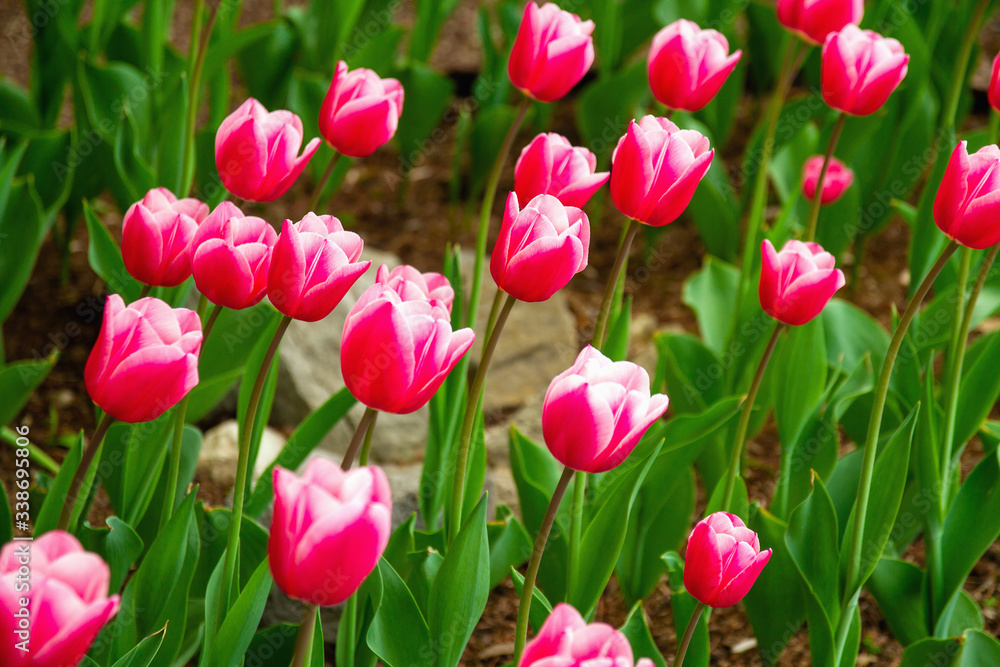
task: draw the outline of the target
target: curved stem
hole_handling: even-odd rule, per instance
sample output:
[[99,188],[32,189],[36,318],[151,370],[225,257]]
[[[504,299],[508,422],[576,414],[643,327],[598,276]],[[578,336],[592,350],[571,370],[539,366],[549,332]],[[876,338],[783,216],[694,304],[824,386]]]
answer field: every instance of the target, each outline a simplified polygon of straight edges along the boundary
[[172,515],[176,498],[176,491],[178,483],[182,449],[182,439],[186,415],[186,410],[190,394],[189,392],[180,402],[175,411],[174,431],[171,445],[166,494],[163,507],[161,512],[160,531],[166,525]]
[[593,335],[592,344],[596,349],[601,349],[603,345],[613,300],[616,289],[622,273],[627,263],[627,259],[634,239],[638,232],[641,223],[630,219],[612,269],[607,281]]
[[767,365],[775,347],[780,334],[784,328],[785,324],[779,323],[775,328],[768,343],[754,376],[746,398],[740,420],[734,437],[727,474],[725,490],[720,509],[724,511],[729,511],[739,467],[741,454],[747,431],[754,402],[763,378]]
[[265,382],[281,340],[293,318],[283,316],[262,361],[249,398],[243,424],[240,430],[240,437],[232,513],[225,556],[221,593],[219,598],[220,612],[217,617],[221,623],[229,608],[229,601],[233,577],[235,572],[248,471],[250,442],[255,424],[258,406]]
[[357,426],[351,441],[342,461],[341,468],[346,471],[350,469],[361,445],[369,430],[369,427],[376,418],[377,412],[374,408],[367,407]]
[[678,647],[673,667],[682,667],[687,650],[701,616],[706,606],[704,603],[698,602],[690,617],[682,639]]
[[583,471],[577,471],[574,476],[574,491],[572,500],[567,569],[567,598],[569,598],[576,584],[575,569],[578,562],[582,533],[583,521],[583,511],[587,480],[587,473]]
[[57,526],[61,530],[67,530],[80,493],[80,489],[98,450],[109,428],[115,420],[110,414],[105,413],[88,442],[82,453],[80,462],[75,471],[69,487],[67,496],[62,508]]
[[455,539],[461,526],[465,488],[468,456],[475,419],[481,401],[488,369],[509,314],[517,300],[512,295],[507,295],[488,339],[476,374],[470,388],[461,430],[455,464],[455,471],[453,484],[451,514],[448,528],[449,542]]
[[375,411],[371,419],[365,434],[361,449],[359,460],[359,466],[366,466],[368,463],[371,444],[376,422],[379,412]]
[[310,662],[313,636],[315,623],[318,615],[318,607],[315,605],[308,605],[305,612],[296,637],[295,647],[291,667],[304,667]]
[[810,211],[806,235],[803,241],[810,242],[814,240],[822,199],[823,185],[834,150],[847,118],[847,114],[841,112],[835,124],[829,141],[820,173],[818,177]]
[[954,61],[954,69],[952,75],[952,87],[942,114],[942,128],[954,128],[959,100],[966,81],[966,74],[970,56],[977,37],[981,28],[982,21],[990,0],[980,0],[968,25],[958,52]]
[[527,635],[527,627],[531,602],[541,558],[558,509],[567,487],[575,472],[570,468],[566,466],[556,486],[540,527],[527,568],[520,597],[517,619],[515,640],[514,665],[518,664],[525,646]]
[[181,192],[189,192],[193,184],[196,160],[194,150],[200,83],[209,42],[218,14],[221,1],[215,6],[208,23],[198,40],[197,34],[200,27],[204,6],[204,0],[195,0],[194,18],[192,22],[189,60],[193,63],[190,75],[185,125],[186,134],[183,153]]
[[315,186],[313,195],[310,200],[309,205],[308,212],[316,212],[321,200],[324,189],[331,176],[340,157],[340,152],[335,152],[328,163],[326,168],[320,179]]
[[954,241],[950,241],[917,289],[897,325],[885,356],[875,390],[874,399],[864,449],[862,468],[856,500],[846,583],[845,601],[838,627],[837,653],[838,659],[843,653],[847,633],[843,626],[850,623],[857,603],[857,591],[864,582],[855,582],[859,572],[867,510],[882,419],[891,376],[896,357],[908,327],[936,278],[958,246]]
[[956,299],[953,330],[947,353],[945,390],[946,394],[944,428],[941,439],[940,479],[942,486],[939,502],[942,518],[946,511],[948,494],[946,490],[950,471],[950,459],[953,446],[957,407],[958,392],[966,348],[968,323],[964,321],[965,305],[965,295],[972,256],[972,248],[962,247],[959,256],[959,270],[955,288]]
[[206,340],[207,342],[208,337],[214,326],[223,308],[222,306],[215,304],[203,329],[202,348],[203,350]]
[[480,298],[483,267],[489,233],[490,215],[501,175],[515,138],[530,108],[530,99],[526,98],[521,103],[518,114],[505,137],[500,151],[490,173],[484,193],[480,214],[477,236],[474,269],[469,299],[469,305],[466,315],[467,326],[474,326]]

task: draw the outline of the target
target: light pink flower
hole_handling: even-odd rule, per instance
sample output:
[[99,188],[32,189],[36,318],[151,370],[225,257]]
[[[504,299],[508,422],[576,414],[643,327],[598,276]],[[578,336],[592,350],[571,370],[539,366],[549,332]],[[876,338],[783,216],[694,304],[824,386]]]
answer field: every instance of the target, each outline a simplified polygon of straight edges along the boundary
[[548,194],[556,197],[563,205],[582,208],[593,195],[610,177],[610,172],[596,172],[596,156],[585,148],[572,146],[568,139],[556,133],[543,133],[538,135],[522,151],[515,165],[515,190],[519,201],[527,202],[541,194]]
[[559,603],[552,611],[534,638],[526,646],[517,667],[653,667],[653,662],[646,657],[635,663],[632,649],[623,633],[604,623],[593,623],[588,625],[576,609],[565,603]]

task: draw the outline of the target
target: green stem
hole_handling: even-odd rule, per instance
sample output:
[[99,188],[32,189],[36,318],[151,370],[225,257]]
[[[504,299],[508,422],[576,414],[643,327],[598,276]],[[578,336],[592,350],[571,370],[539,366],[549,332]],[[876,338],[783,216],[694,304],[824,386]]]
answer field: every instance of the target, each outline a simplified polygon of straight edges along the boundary
[[[346,600],[340,622],[345,624],[345,629],[344,636],[348,640],[344,642],[343,653],[341,656],[339,649],[337,658],[342,658],[344,666],[351,666],[355,664],[355,643],[357,640],[357,622],[358,592],[355,592]],[[340,665],[340,659],[338,659],[335,664]]]
[[672,667],[682,667],[685,656],[696,628],[701,616],[704,611],[706,606],[704,603],[698,602],[690,617],[683,636],[677,650],[676,656]]
[[972,248],[962,247],[959,256],[959,269],[955,289],[955,310],[952,334],[947,353],[946,378],[944,389],[946,393],[944,428],[941,439],[940,479],[942,484],[942,492],[939,499],[940,517],[946,512],[948,501],[947,484],[950,471],[950,459],[954,443],[954,436],[959,388],[967,342],[968,324],[964,319],[965,294],[972,257]]
[[954,128],[956,119],[957,110],[962,90],[965,86],[967,68],[971,53],[981,28],[982,21],[990,0],[980,0],[968,25],[958,52],[954,61],[954,69],[952,75],[952,86],[942,116],[941,128]]
[[291,667],[304,667],[311,662],[311,653],[315,623],[318,615],[319,610],[316,605],[308,605],[305,612],[296,637],[295,647]]
[[190,394],[189,392],[179,403],[175,411],[173,437],[171,445],[166,494],[161,514],[160,527],[161,532],[172,515],[176,497],[176,490],[178,483],[182,449],[182,439],[186,415],[186,410]]
[[729,465],[727,473],[725,490],[720,509],[724,511],[729,511],[740,463],[740,458],[750,419],[754,402],[763,378],[767,365],[775,347],[780,334],[784,328],[784,324],[778,323],[773,332],[758,366],[747,395],[732,446]]
[[907,329],[936,278],[958,246],[954,241],[950,241],[916,291],[898,323],[886,353],[875,390],[874,399],[864,449],[862,468],[859,481],[851,540],[851,552],[849,556],[844,605],[838,626],[837,657],[843,655],[847,632],[844,626],[850,624],[857,601],[856,593],[864,583],[855,581],[859,575],[866,518],[879,436],[893,366]]
[[151,285],[143,284],[138,297],[137,300],[139,300],[149,296],[152,289]]
[[354,459],[358,452],[362,444],[363,440],[367,438],[367,434],[370,426],[375,420],[378,411],[373,408],[367,406],[365,411],[357,426],[351,441],[342,461],[342,469],[346,471],[352,467]]
[[[59,464],[36,445],[29,443],[27,447],[30,458],[42,466],[53,475],[57,475],[60,469]],[[19,437],[17,433],[5,426],[0,426],[0,439],[12,446],[17,447],[21,447],[17,443]]]
[[365,466],[368,464],[369,456],[374,430],[379,412],[375,411],[370,421],[363,440],[359,460],[359,466]]
[[195,149],[195,141],[200,83],[209,41],[218,13],[221,2],[216,6],[211,15],[208,24],[202,32],[201,28],[204,12],[204,0],[195,0],[195,4],[191,28],[189,51],[189,60],[192,64],[188,84],[187,116],[185,120],[185,136],[183,152],[181,192],[189,192],[193,184],[196,164]]
[[83,451],[80,463],[74,472],[65,501],[62,508],[57,526],[59,530],[67,530],[80,493],[80,489],[98,450],[109,428],[115,420],[110,414],[105,413]]
[[631,246],[639,230],[641,223],[631,219],[629,223],[619,249],[612,269],[607,281],[593,335],[592,344],[596,349],[602,349],[611,309],[618,283],[626,265]]
[[450,542],[454,540],[460,529],[464,502],[468,456],[475,419],[483,392],[488,369],[509,314],[517,300],[512,295],[507,295],[485,346],[479,366],[470,388],[461,430],[455,464],[455,470],[452,494],[452,503],[450,521],[448,528]]
[[540,527],[526,571],[519,603],[516,627],[514,659],[513,663],[518,665],[526,643],[529,614],[531,602],[541,558],[558,509],[570,481],[574,475],[574,471],[566,466],[556,486]]
[[[515,138],[530,108],[530,99],[525,98],[522,102],[517,115],[505,137],[500,151],[490,173],[484,193],[477,234],[474,270],[469,299],[469,306],[466,314],[468,326],[474,326],[480,298],[483,268],[489,233],[490,215],[501,175]],[[518,202],[522,206],[527,202]]]
[[265,382],[281,340],[293,318],[283,316],[262,361],[249,398],[243,424],[240,430],[240,437],[232,513],[225,556],[221,593],[219,598],[220,612],[217,617],[220,622],[224,619],[229,608],[230,595],[236,566],[248,472],[250,443],[256,420],[258,406]]
[[203,329],[202,345],[202,349],[204,349],[205,342],[207,341],[208,337],[214,326],[223,308],[221,305],[215,304],[213,309]]
[[320,179],[315,186],[313,195],[310,200],[308,211],[315,213],[318,209],[323,192],[339,160],[340,156],[340,152],[334,152],[328,163],[326,168]]
[[814,240],[822,199],[823,185],[834,150],[847,118],[847,114],[840,112],[831,134],[820,173],[818,177],[810,211],[806,235],[803,241],[810,242]]
[[583,522],[583,512],[587,481],[587,473],[583,471],[577,471],[574,476],[574,490],[572,499],[568,557],[567,562],[567,599],[576,586],[575,569],[578,563],[581,542]]

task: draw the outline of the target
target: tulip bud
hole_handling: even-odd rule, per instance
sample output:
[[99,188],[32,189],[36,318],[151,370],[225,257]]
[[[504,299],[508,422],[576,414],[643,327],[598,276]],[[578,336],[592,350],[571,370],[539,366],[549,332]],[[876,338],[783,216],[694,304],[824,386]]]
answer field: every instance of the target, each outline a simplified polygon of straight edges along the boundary
[[386,412],[404,414],[415,411],[427,403],[456,364],[472,345],[475,335],[470,327],[452,332],[449,310],[438,300],[413,299],[413,290],[404,290],[405,298],[388,284],[376,283],[365,292],[348,314],[344,327],[341,345],[341,368],[346,386],[357,399],[369,407]]
[[961,141],[954,149],[937,192],[933,211],[936,224],[948,237],[965,246],[977,249],[984,249],[1000,242],[1000,148],[991,143],[971,155],[967,154],[967,141]]
[[195,199],[188,198],[179,200],[167,188],[156,188],[148,191],[142,200],[133,204],[126,212],[122,226],[122,253],[125,267],[134,278],[150,286],[174,287],[181,284],[191,275],[189,247],[198,226],[210,212],[207,205]]
[[[852,184],[854,179],[854,172],[838,159],[831,156],[823,182],[820,203],[826,205],[836,202],[849,188]],[[824,155],[815,155],[807,159],[803,167],[803,179],[802,188],[804,196],[810,201],[814,198],[820,173],[824,162]]]
[[654,37],[648,57],[647,69],[651,89],[656,99],[669,108],[695,112],[706,106],[717,93],[740,60],[741,54],[739,50],[730,55],[728,42],[725,36],[715,30],[703,30],[695,23],[682,18],[660,30]]
[[553,379],[544,398],[542,424],[546,445],[557,460],[575,470],[593,473],[604,472],[620,465],[632,451],[648,428],[663,415],[668,406],[668,397],[663,394],[651,395],[649,376],[643,368],[627,361],[613,362],[588,344],[579,354],[573,366]]
[[215,140],[216,165],[223,184],[229,191],[242,199],[261,202],[273,201],[285,193],[303,171],[321,142],[317,137],[308,143],[302,155],[297,156],[303,137],[303,126],[298,116],[288,110],[269,111],[255,99],[250,98],[220,123]]
[[627,217],[652,226],[663,226],[677,219],[689,203],[698,185],[709,169],[714,153],[707,138],[692,130],[681,130],[668,119],[646,115],[639,122],[631,121],[625,136],[621,138],[614,152],[611,177],[611,194],[616,207]]
[[608,624],[602,623],[588,624],[573,606],[560,602],[552,611],[539,630],[538,634],[526,645],[518,667],[652,667],[653,663],[647,657],[635,663],[632,649],[625,635]]
[[906,75],[909,58],[897,40],[883,37],[874,31],[862,30],[852,23],[840,31],[827,36],[822,52],[821,80],[823,98],[828,105],[847,114],[859,116],[872,114],[884,105],[890,94],[895,90]]
[[404,91],[399,81],[392,78],[382,79],[371,69],[359,68],[349,72],[345,61],[339,61],[332,81],[321,108],[319,118],[319,129],[325,140],[341,154],[353,157],[367,157],[394,136],[403,107]]
[[286,219],[282,232],[272,250],[267,282],[267,295],[273,306],[288,317],[308,322],[317,321],[327,316],[340,302],[351,287],[370,265],[370,261],[358,261],[364,245],[359,235],[345,230],[338,219],[330,215],[317,216],[310,211],[295,225]]
[[553,102],[565,96],[582,78],[590,68],[594,60],[595,54],[591,35],[595,27],[592,21],[583,21],[576,15],[561,9],[553,3],[547,3],[541,7],[531,0],[526,6],[516,39],[513,45],[508,66],[508,74],[513,85],[532,98],[544,102]]
[[102,326],[97,341],[88,358],[84,374],[87,391],[94,402],[114,418],[131,423],[151,421],[179,402],[198,382],[198,360],[202,338],[201,322],[196,312],[181,308],[173,309],[158,298],[146,297],[127,306],[119,295],[111,294],[106,301]]
[[213,303],[233,309],[241,309],[257,304],[265,294],[272,249],[278,236],[266,220],[256,217],[245,217],[240,209],[230,202],[224,201],[211,213],[199,227],[192,242],[192,271],[197,289]]
[[999,52],[993,61],[990,83],[988,89],[988,100],[990,105],[995,111],[1000,112],[1000,54]]
[[518,210],[518,196],[512,191],[508,196],[503,222],[491,259],[491,275],[500,289],[522,301],[535,302],[547,300],[587,266],[590,234],[588,217],[581,209],[563,205],[552,195],[539,195],[530,201],[523,210]]
[[757,535],[747,527],[738,516],[724,512],[715,512],[699,522],[689,537],[685,557],[684,586],[694,598],[711,607],[729,607],[741,601],[752,587],[771,556],[771,549],[761,552]]
[[820,313],[832,297],[845,283],[843,272],[835,267],[835,258],[816,243],[805,243],[795,240],[788,241],[780,252],[776,252],[770,241],[766,239],[762,245],[762,264],[759,288],[759,296],[762,308],[770,316],[783,323],[794,326],[806,324]]
[[391,494],[386,476],[379,467],[359,467],[346,472],[326,458],[315,458],[308,464],[302,478],[279,466],[273,469],[274,509],[268,545],[269,566],[276,584],[289,596],[313,605],[328,606],[342,603],[355,592],[374,568],[385,549],[391,532]]
[[527,202],[541,194],[554,195],[563,205],[582,208],[592,196],[611,177],[609,172],[596,172],[596,156],[585,148],[572,146],[567,138],[555,133],[543,133],[538,135],[522,151],[515,165],[515,190],[519,201]]
[[120,609],[119,595],[109,595],[110,568],[98,555],[86,551],[75,537],[64,531],[56,530],[44,534],[30,542],[9,542],[0,551],[0,623],[6,635],[0,646],[0,663],[6,667],[70,667],[81,662],[100,631]]
[[381,265],[377,271],[376,282],[385,285],[398,293],[403,301],[420,300],[427,300],[439,304],[451,312],[455,293],[448,280],[444,275],[433,272],[422,273],[414,267],[407,265],[398,266],[390,271],[387,266]]
[[849,24],[860,24],[864,13],[864,0],[778,0],[776,9],[779,22],[786,28],[799,36],[806,41],[816,45],[823,44],[830,33],[837,32]]

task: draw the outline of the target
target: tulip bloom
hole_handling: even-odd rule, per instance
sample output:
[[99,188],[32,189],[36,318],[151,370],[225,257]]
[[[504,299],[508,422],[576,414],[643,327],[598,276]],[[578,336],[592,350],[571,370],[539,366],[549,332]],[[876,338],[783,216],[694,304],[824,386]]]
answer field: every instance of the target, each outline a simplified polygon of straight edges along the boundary
[[317,137],[307,144],[301,156],[297,156],[303,139],[303,126],[298,116],[288,110],[269,111],[255,99],[249,98],[220,124],[215,137],[216,165],[223,184],[229,191],[242,199],[263,202],[273,201],[285,193],[299,176],[319,146],[320,141]]
[[748,593],[771,556],[771,549],[761,552],[757,534],[748,528],[738,516],[724,512],[715,512],[699,522],[689,537],[685,558],[684,585],[688,592],[699,601],[711,607],[728,607],[736,604]]
[[[120,599],[118,595],[108,595],[110,572],[108,565],[96,554],[85,551],[79,541],[69,533],[57,530],[45,534],[31,542],[9,542],[0,551],[0,629],[6,638],[0,646],[0,663],[7,667],[70,667],[79,664],[102,628],[119,611]],[[22,599],[27,601],[26,607],[30,618],[30,636],[29,651],[17,648],[19,624],[17,614],[22,613]],[[17,571],[24,566],[30,567],[30,588],[25,591]]]
[[589,220],[581,209],[562,205],[554,196],[542,194],[532,199],[522,211],[518,207],[518,196],[512,191],[508,196],[501,230],[490,263],[492,277],[500,289],[522,301],[535,302],[547,300],[587,266],[590,235]]
[[669,108],[694,112],[706,106],[717,93],[740,60],[741,54],[739,50],[730,55],[727,38],[717,31],[709,29],[703,30],[694,22],[682,18],[660,30],[654,37],[648,57],[647,70],[651,89],[656,99]]
[[353,157],[366,157],[394,137],[403,108],[404,90],[399,81],[392,78],[382,79],[371,69],[359,68],[349,72],[345,61],[339,61],[331,84],[322,104],[319,117],[319,130],[328,143],[341,154]]
[[197,289],[213,303],[233,309],[241,309],[257,304],[265,294],[272,250],[278,235],[266,221],[258,217],[245,217],[240,209],[226,200],[218,206],[199,227],[192,242],[192,271]]
[[1000,242],[1000,148],[991,143],[969,156],[966,141],[961,141],[954,149],[937,192],[933,211],[936,224],[948,237],[965,246],[977,249],[984,249]]
[[422,273],[414,267],[407,265],[398,266],[390,271],[387,266],[383,265],[378,268],[376,276],[376,282],[385,285],[397,292],[403,301],[420,300],[426,300],[437,303],[451,312],[455,293],[448,280],[444,275],[433,272]]
[[273,306],[287,316],[303,321],[314,322],[326,317],[340,302],[351,287],[370,265],[370,261],[358,261],[364,245],[359,235],[345,230],[338,219],[330,215],[319,216],[309,212],[295,225],[286,219],[282,232],[272,250],[267,282],[267,295]]
[[515,165],[515,191],[519,200],[526,202],[541,194],[554,195],[563,205],[582,208],[592,196],[610,177],[610,172],[596,172],[596,156],[585,148],[572,146],[568,139],[556,133],[543,133],[538,135],[522,151]]
[[543,402],[542,426],[546,445],[557,460],[575,470],[594,473],[607,471],[621,464],[632,451],[645,432],[668,408],[668,397],[663,394],[651,395],[649,376],[643,368],[627,361],[614,362],[589,345],[581,351],[572,367],[554,378],[549,386]]
[[[820,200],[821,205],[826,205],[836,202],[849,188],[852,184],[854,179],[854,172],[838,159],[831,156],[827,171],[824,178]],[[819,177],[825,157],[821,155],[815,155],[807,159],[803,167],[803,179],[802,188],[804,196],[811,201],[815,196]]]
[[369,407],[386,412],[403,414],[415,411],[428,402],[452,369],[473,343],[475,336],[470,327],[452,332],[449,310],[440,302],[421,299],[409,299],[411,292],[404,298],[391,285],[376,283],[363,294],[347,316],[341,342],[341,368],[346,386],[357,399]]
[[168,287],[180,285],[191,275],[189,249],[190,243],[199,225],[209,213],[209,207],[195,198],[179,199],[165,188],[156,188],[148,191],[142,200],[133,204],[126,212],[122,226],[122,253],[125,267],[132,276],[146,285]]
[[663,226],[677,219],[689,203],[698,185],[707,172],[714,155],[707,138],[692,130],[681,130],[668,119],[646,115],[639,122],[631,121],[625,136],[621,138],[614,152],[610,183],[612,198],[617,208],[625,215],[639,222],[653,226]]
[[126,306],[120,295],[112,294],[107,298],[102,325],[97,341],[88,358],[84,374],[87,391],[94,402],[115,419],[132,423],[150,421],[158,417],[182,399],[198,382],[198,361],[202,339],[201,322],[196,312],[181,308],[174,309],[155,297],[146,297]]
[[847,114],[858,116],[869,115],[880,109],[906,75],[909,58],[898,41],[892,38],[886,38],[873,31],[861,29],[851,24],[827,37],[822,50],[821,82],[823,98],[828,105]]
[[988,101],[992,108],[1000,113],[1000,52],[993,61],[991,77],[990,83],[988,89]]
[[635,663],[632,649],[625,635],[608,624],[602,623],[588,624],[573,606],[561,602],[555,607],[531,642],[526,645],[517,667],[652,667],[653,663],[647,657]]
[[839,31],[849,24],[860,24],[864,13],[864,0],[777,0],[777,18],[783,26],[808,42],[816,45],[823,44],[829,34]]
[[759,296],[762,308],[768,315],[785,324],[796,326],[809,322],[821,312],[837,290],[844,286],[845,280],[842,270],[834,268],[835,258],[816,243],[805,243],[795,240],[788,241],[780,252],[776,252],[770,241],[766,239],[762,245],[762,264],[759,288]]
[[565,96],[582,78],[591,67],[595,56],[592,35],[595,26],[591,20],[583,21],[576,15],[561,9],[553,3],[547,3],[541,7],[531,0],[526,6],[517,36],[513,45],[508,66],[508,74],[513,85],[532,98],[544,102],[553,102]]
[[327,606],[342,603],[355,592],[374,568],[385,549],[391,532],[391,493],[385,473],[379,467],[360,467],[345,472],[336,463],[324,458],[315,458],[308,464],[302,478],[279,466],[273,469],[274,510],[268,545],[269,565],[276,584],[287,594],[308,604]]

